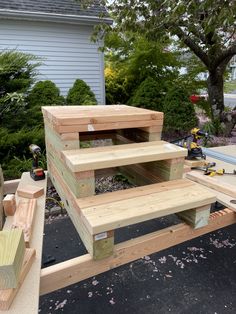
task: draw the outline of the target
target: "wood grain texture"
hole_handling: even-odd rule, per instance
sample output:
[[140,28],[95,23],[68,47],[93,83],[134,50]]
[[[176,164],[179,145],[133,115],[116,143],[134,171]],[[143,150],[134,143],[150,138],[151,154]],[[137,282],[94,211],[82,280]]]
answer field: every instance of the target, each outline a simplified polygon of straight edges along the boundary
[[185,221],[189,224],[195,229],[201,228],[207,225],[209,220],[210,214],[211,205],[207,205],[195,209],[191,209],[186,211],[183,211],[177,214],[179,218],[180,218]]
[[29,184],[25,186],[17,189],[17,194],[22,197],[26,198],[33,199],[37,198],[43,195],[44,193],[44,188]]
[[[43,234],[45,207],[45,194],[37,199],[37,209],[35,213],[35,222],[31,239],[31,245],[36,251],[36,255],[34,261],[28,274],[24,280],[21,287],[18,291],[13,301],[9,310],[8,309],[8,314],[15,314],[24,313],[37,314],[39,306],[39,286],[40,282],[41,260],[42,250]],[[42,187],[46,190],[46,186],[47,180],[33,181],[28,173],[23,173],[18,186],[22,187],[28,184],[33,184]],[[4,229],[6,230],[11,228],[13,220],[12,216],[7,217],[4,225]],[[21,197],[16,196],[17,203]],[[6,313],[4,312],[0,310],[0,313]]]
[[41,295],[46,294],[97,275],[143,257],[179,244],[224,227],[236,223],[236,215],[232,210],[227,209],[216,212],[210,215],[209,224],[202,228],[194,230],[189,226],[187,224],[183,223],[170,227],[115,245],[114,251],[113,255],[106,259],[99,261],[94,261],[89,254],[74,258],[70,260],[42,269],[41,273],[40,292]]
[[19,277],[19,281],[16,288],[3,290],[0,290],[0,311],[5,311],[9,310],[10,307],[22,284],[25,278],[31,267],[35,257],[35,250],[33,249],[26,249],[24,256],[24,257],[21,270]]
[[21,198],[18,203],[17,205],[17,209],[13,218],[12,228],[21,228],[24,234],[24,240],[26,244],[27,247],[29,247],[32,233],[33,227],[34,218],[37,205],[37,199],[31,199]]
[[188,178],[194,181],[211,188],[215,190],[230,196],[233,198],[236,198],[236,175],[234,175],[230,176],[230,180],[234,182],[235,180],[235,184],[230,183],[226,182],[226,181],[228,177],[227,175],[222,175],[224,176],[217,175],[213,177],[207,176],[201,171],[195,171],[197,170],[189,172],[186,174],[186,178]]
[[14,215],[16,210],[16,206],[15,195],[13,194],[8,194],[4,197],[3,201],[3,205],[5,216],[12,216]]
[[[168,187],[169,182],[165,182],[164,186],[166,190],[163,191],[163,185],[157,183],[153,192],[153,186],[147,186],[147,192],[149,187],[151,187],[151,192],[145,195],[138,195],[132,196],[133,192],[136,188],[130,190],[130,194],[125,196],[119,193],[120,199],[112,199],[109,203],[105,201],[105,205],[100,205],[83,208],[78,198],[77,202],[82,214],[82,218],[90,233],[94,234],[110,230],[141,222],[179,212],[200,207],[201,206],[208,205],[216,201],[216,198],[214,194],[208,191],[203,187],[197,184],[191,184],[185,187],[181,187],[178,185],[179,179],[176,185],[171,184],[171,188]],[[114,191],[111,195],[116,195]],[[104,199],[107,197],[104,194]],[[109,193],[108,196],[110,198]]]
[[153,142],[136,143],[121,145],[91,148],[80,150],[71,150],[62,152],[66,163],[69,168],[74,172],[100,169],[127,165],[154,161],[168,159],[183,157],[187,156],[187,150],[176,146],[172,144],[162,141],[151,141]]
[[0,231],[0,289],[16,288],[24,256],[25,250],[25,245],[22,230],[18,229],[13,230],[8,230]]

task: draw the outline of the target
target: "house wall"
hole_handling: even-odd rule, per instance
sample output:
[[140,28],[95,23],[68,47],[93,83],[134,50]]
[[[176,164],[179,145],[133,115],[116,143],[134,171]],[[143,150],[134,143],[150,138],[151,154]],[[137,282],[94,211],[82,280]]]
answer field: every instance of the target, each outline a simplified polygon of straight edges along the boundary
[[85,25],[75,25],[56,23],[51,23],[28,21],[22,21],[6,19],[0,19],[0,49],[15,49],[36,55],[43,58],[43,64],[39,69],[40,74],[37,80],[52,80],[60,89],[62,94],[66,95],[76,78],[83,79],[91,88],[95,94],[99,105],[105,103],[104,71],[103,60],[103,54],[98,51],[98,44],[89,41],[94,27]]

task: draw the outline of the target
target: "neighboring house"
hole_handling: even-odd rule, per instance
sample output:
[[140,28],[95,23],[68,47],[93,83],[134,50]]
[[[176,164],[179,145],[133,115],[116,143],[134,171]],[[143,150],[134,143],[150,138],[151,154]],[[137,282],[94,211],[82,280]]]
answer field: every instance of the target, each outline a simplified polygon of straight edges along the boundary
[[91,42],[91,36],[93,32],[93,26],[101,22],[100,15],[104,15],[103,20],[107,23],[111,23],[111,19],[108,18],[104,7],[100,6],[100,1],[94,0],[92,5],[85,9],[82,9],[78,1],[72,0],[0,0],[0,49],[15,49],[36,55],[43,58],[43,65],[39,68],[40,74],[37,80],[52,80],[60,89],[62,94],[66,95],[69,88],[72,87],[74,81],[78,78],[82,79],[89,85],[96,96],[98,104],[105,104],[104,61],[103,53],[98,50],[100,44]]
[[231,80],[236,80],[236,55],[234,55],[229,64],[230,71],[231,75]]

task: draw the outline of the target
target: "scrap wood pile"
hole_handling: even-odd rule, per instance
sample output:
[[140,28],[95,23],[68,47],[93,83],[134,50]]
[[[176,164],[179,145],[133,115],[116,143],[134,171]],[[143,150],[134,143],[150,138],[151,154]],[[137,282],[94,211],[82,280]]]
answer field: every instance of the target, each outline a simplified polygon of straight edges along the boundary
[[37,206],[37,198],[44,194],[44,189],[36,187],[32,185],[25,186],[24,188],[18,188],[16,192],[16,196],[13,194],[7,194],[3,199],[3,177],[1,174],[1,187],[0,202],[3,207],[3,211],[0,216],[3,218],[3,213],[6,218],[12,216],[12,221],[10,227],[3,223],[3,219],[2,220],[2,227],[0,233],[0,310],[8,310],[17,293],[33,263],[36,252],[34,248],[31,248],[31,239],[35,213]]

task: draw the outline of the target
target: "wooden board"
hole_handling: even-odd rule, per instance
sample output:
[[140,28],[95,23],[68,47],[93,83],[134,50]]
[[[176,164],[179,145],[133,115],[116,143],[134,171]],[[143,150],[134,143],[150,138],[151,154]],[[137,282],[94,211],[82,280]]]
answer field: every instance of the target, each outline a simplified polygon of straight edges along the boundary
[[236,222],[236,214],[229,209],[225,209],[215,213],[211,214],[208,225],[202,228],[194,230],[191,227],[184,223],[173,226],[115,245],[114,254],[105,260],[98,261],[94,261],[89,254],[77,257],[61,263],[42,269],[41,274],[40,295],[46,294],[97,275],[138,259],[142,257],[171,247],[200,236],[214,231],[232,224]]
[[[151,187],[150,185],[151,193],[148,186],[145,187],[146,195],[137,195],[136,188],[130,189],[126,195],[119,193],[120,198],[114,201],[116,191],[112,193],[114,198],[108,194],[108,197],[112,199],[109,204],[106,200],[106,194],[103,199],[105,204],[95,205],[88,207],[83,208],[79,199],[77,201],[81,211],[83,220],[89,231],[93,234],[95,234],[148,220],[159,217],[211,204],[217,200],[214,194],[209,192],[203,187],[190,181],[188,186],[184,187],[180,187],[179,184],[180,180],[177,180],[176,184],[172,185],[175,181],[170,182],[158,183]],[[95,200],[98,196],[94,196]],[[185,181],[187,179],[181,179]]]
[[13,216],[15,214],[16,206],[15,195],[13,194],[8,194],[4,197],[3,202],[3,204],[5,216]]
[[14,230],[4,230],[0,232],[0,289],[16,288],[21,269],[25,251],[25,246],[22,229],[16,229]]
[[[35,255],[35,250],[33,249],[26,249],[24,256],[24,259],[22,264],[22,268],[20,273],[19,280],[17,287],[12,289],[0,290],[0,310],[5,311],[9,309],[23,282],[26,276],[29,271],[34,259]],[[22,303],[24,303],[24,300],[22,300]],[[27,312],[23,312],[21,313],[25,313]]]
[[4,190],[3,188],[4,195],[9,194],[15,193],[20,181],[20,179],[16,179],[14,180],[4,181]]
[[184,157],[187,155],[187,150],[183,148],[177,146],[163,141],[151,141],[153,142],[136,143],[121,145],[91,148],[80,150],[71,150],[62,152],[64,158],[67,165],[71,170],[73,172],[92,170],[107,168],[147,162]]
[[[201,171],[194,170],[186,174],[186,178],[188,178],[194,181],[211,188],[215,190],[223,193],[232,197],[232,198],[236,198],[236,175],[234,176],[229,176],[225,175],[221,176],[222,175],[216,175],[213,177],[207,176]],[[235,184],[229,183],[227,181],[234,182],[235,180]]]
[[4,191],[4,181],[2,169],[0,164],[0,231],[2,230],[3,224],[4,215],[3,210],[3,204],[2,202],[4,193],[3,189]]
[[43,195],[44,193],[44,189],[42,187],[38,187],[34,185],[27,185],[22,188],[18,188],[17,190],[17,194],[22,197],[26,198],[33,199],[37,198]]
[[[36,314],[38,313],[39,291],[40,278],[41,264],[42,248],[43,234],[45,207],[45,194],[37,199],[37,208],[35,218],[36,224],[35,224],[31,240],[31,247],[36,249],[36,256],[33,264],[29,272],[16,296],[12,304],[8,314],[14,314],[25,313]],[[28,173],[23,173],[22,177],[18,186],[22,187],[28,184],[33,184],[40,187],[43,187],[46,192],[46,188],[47,180],[37,181],[33,181]],[[6,220],[4,227],[4,229],[10,229],[13,221],[13,217],[8,216]],[[7,312],[0,311],[0,313],[5,313]],[[20,197],[17,196],[17,202]],[[24,300],[24,302],[21,301]]]
[[21,198],[18,203],[16,212],[13,218],[12,228],[19,228],[23,230],[24,236],[24,240],[26,244],[27,247],[29,247],[31,239],[33,227],[33,223],[37,206],[37,199],[33,199]]
[[54,124],[62,125],[66,125],[101,124],[106,123],[134,121],[155,120],[163,120],[163,113],[155,111],[123,105],[101,105],[97,106],[46,106],[42,107],[43,114],[48,120]]

